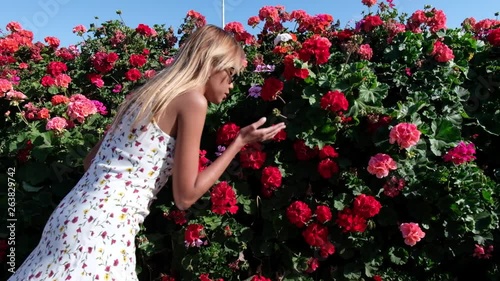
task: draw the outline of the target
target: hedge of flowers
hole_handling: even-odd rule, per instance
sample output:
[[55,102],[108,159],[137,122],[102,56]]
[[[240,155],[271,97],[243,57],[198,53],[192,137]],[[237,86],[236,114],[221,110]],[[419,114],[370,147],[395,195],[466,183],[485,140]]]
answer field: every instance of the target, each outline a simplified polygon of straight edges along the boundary
[[[399,14],[392,1],[361,0],[370,8],[355,25],[342,27],[328,14],[310,15],[301,10],[288,11],[282,6],[264,6],[246,24],[231,22],[225,26],[245,48],[248,66],[236,80],[233,93],[224,104],[210,107],[200,153],[200,172],[220,155],[242,127],[266,115],[269,124],[284,121],[288,127],[269,142],[244,147],[217,184],[188,211],[175,210],[168,184],[160,193],[137,239],[138,274],[141,280],[412,280],[496,280],[500,278],[499,237],[500,150],[497,145],[500,139],[500,20],[465,18],[461,28],[447,29],[445,11],[428,6],[409,15]],[[52,210],[83,174],[82,160],[107,128],[119,104],[132,90],[154,76],[158,70],[172,62],[177,46],[195,29],[206,24],[204,16],[190,10],[178,30],[164,25],[128,27],[120,20],[108,21],[99,26],[75,26],[72,31],[82,39],[76,46],[62,47],[56,37],[46,37],[44,42],[33,42],[33,34],[14,21],[8,24],[0,40],[0,109],[3,115],[0,143],[2,171],[16,171],[1,177],[6,183],[11,176],[16,182],[0,192],[3,204],[15,192],[16,241],[16,265],[37,245],[43,227]],[[0,259],[8,268],[10,245],[8,231],[0,230]]]

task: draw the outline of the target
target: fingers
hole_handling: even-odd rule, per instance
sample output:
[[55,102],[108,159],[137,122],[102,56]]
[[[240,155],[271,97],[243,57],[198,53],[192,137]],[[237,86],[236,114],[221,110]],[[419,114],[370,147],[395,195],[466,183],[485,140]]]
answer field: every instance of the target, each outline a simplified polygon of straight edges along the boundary
[[286,128],[285,124],[283,123],[278,123],[280,124],[276,124],[265,129],[261,129],[264,131],[263,134],[263,141],[266,140],[271,139],[278,133],[282,130]]
[[262,126],[266,121],[267,120],[266,117],[263,117],[261,118],[257,121],[252,124],[252,126],[255,130]]

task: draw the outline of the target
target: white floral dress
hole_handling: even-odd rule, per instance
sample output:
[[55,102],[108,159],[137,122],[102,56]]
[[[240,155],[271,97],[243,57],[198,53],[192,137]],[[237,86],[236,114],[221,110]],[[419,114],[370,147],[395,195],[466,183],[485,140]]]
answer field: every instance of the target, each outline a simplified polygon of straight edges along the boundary
[[120,124],[121,128],[113,133],[107,133],[90,167],[77,184],[60,203],[50,217],[45,227],[39,244],[11,277],[7,281],[22,281],[37,280],[52,281],[75,280],[108,280],[122,281],[137,280],[135,269],[135,245],[134,240],[140,225],[148,214],[150,205],[171,174],[175,144],[175,139],[164,132],[153,122],[142,122],[130,132],[131,120],[135,113],[127,113]]

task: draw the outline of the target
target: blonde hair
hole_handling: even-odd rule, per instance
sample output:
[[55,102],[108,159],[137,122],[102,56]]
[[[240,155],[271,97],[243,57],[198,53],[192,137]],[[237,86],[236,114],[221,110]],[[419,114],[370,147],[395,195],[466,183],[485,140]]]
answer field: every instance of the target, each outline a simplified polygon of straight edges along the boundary
[[191,89],[204,86],[207,82],[212,72],[225,70],[230,68],[234,68],[235,73],[240,73],[245,55],[242,48],[231,34],[216,26],[212,25],[206,25],[199,28],[194,32],[183,42],[176,55],[172,64],[166,67],[158,73],[153,78],[137,89],[133,93],[130,97],[121,104],[110,128],[109,131],[114,131],[127,110],[134,106],[138,106],[138,112],[133,118],[132,128],[136,126],[138,122],[147,118],[148,123],[152,119],[157,119],[173,99]]

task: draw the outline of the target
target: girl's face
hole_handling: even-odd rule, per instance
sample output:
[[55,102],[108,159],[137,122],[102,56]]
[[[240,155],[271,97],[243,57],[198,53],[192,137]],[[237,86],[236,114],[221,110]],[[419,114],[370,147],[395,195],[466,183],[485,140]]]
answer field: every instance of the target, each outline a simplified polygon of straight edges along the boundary
[[207,82],[205,88],[205,96],[208,101],[215,104],[219,104],[225,99],[229,96],[229,92],[233,87],[233,82],[234,68],[214,72]]

